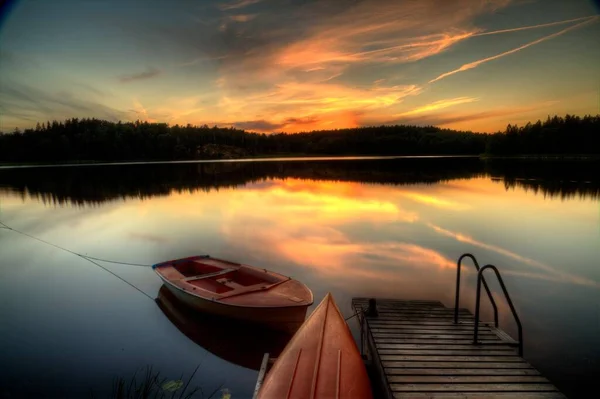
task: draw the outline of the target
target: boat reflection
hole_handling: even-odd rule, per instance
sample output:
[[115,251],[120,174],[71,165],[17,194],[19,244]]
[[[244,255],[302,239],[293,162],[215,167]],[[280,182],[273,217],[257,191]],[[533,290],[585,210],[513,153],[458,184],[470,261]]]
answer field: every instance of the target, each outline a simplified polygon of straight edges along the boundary
[[202,313],[190,309],[177,300],[164,284],[160,289],[156,301],[159,307],[171,322],[185,335],[191,340],[216,356],[231,363],[250,369],[259,370],[264,353],[269,353],[271,357],[277,357],[294,334],[273,330],[239,321]]

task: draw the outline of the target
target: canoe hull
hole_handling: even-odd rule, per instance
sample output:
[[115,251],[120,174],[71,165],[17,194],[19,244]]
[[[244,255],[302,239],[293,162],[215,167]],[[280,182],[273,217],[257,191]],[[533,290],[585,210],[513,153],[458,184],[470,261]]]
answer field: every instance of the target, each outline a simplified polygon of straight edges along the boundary
[[163,280],[168,290],[182,303],[188,307],[197,311],[204,312],[223,317],[231,318],[251,323],[265,326],[272,329],[292,334],[297,331],[304,321],[306,316],[308,305],[304,306],[276,307],[244,307],[217,302],[191,294],[174,285],[167,280]]
[[303,324],[282,352],[267,375],[258,393],[258,399],[334,399],[372,399],[371,385],[362,358],[350,331],[342,315],[330,294],[327,294],[321,303]]

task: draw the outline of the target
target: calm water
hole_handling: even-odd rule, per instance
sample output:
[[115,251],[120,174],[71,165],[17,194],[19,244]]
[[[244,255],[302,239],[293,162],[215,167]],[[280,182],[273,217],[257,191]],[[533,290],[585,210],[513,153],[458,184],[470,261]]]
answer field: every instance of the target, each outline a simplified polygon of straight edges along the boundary
[[[525,327],[525,357],[572,397],[583,396],[583,389],[594,384],[600,369],[600,178],[596,164],[569,162],[484,162],[477,159],[358,160],[98,166],[0,170],[0,220],[15,228],[83,254],[144,264],[204,253],[268,268],[301,280],[313,290],[316,304],[330,290],[346,316],[351,314],[350,301],[353,295],[442,300],[449,307],[453,302],[456,258],[465,252],[473,252],[481,262],[499,266]],[[0,392],[6,397],[90,397],[90,389],[102,398],[109,393],[114,376],[128,377],[147,364],[166,377],[176,379],[202,364],[193,383],[210,392],[222,384],[235,398],[251,398],[262,351],[281,350],[281,339],[253,339],[249,330],[216,324],[210,320],[188,320],[185,314],[173,314],[167,297],[160,306],[113,276],[78,257],[6,230],[0,230],[0,354]],[[155,299],[162,285],[150,268],[104,264]],[[474,310],[474,273],[464,273],[462,305]],[[512,334],[516,333],[506,304],[498,295],[501,326]]]

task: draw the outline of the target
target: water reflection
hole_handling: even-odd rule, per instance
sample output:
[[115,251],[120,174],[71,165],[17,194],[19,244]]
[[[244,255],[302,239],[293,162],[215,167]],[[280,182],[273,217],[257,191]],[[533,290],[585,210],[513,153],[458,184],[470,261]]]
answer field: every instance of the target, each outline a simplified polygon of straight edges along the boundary
[[259,370],[264,353],[269,353],[270,357],[277,357],[291,338],[291,335],[232,320],[209,315],[188,309],[178,301],[170,291],[163,285],[160,289],[156,301],[160,309],[179,330],[191,340],[216,356],[236,365],[255,370]]
[[[208,191],[242,186],[253,183],[265,182],[274,178],[292,178],[325,181],[337,181],[402,185],[422,183],[431,184],[469,178],[488,177],[493,181],[503,183],[506,189],[523,188],[553,198],[598,198],[600,191],[600,179],[595,171],[600,165],[595,161],[541,161],[491,160],[483,161],[476,158],[440,158],[408,159],[386,159],[319,161],[237,162],[166,164],[142,164],[103,166],[80,166],[53,168],[0,169],[0,190],[25,197],[30,196],[51,204],[91,205],[109,201],[166,196],[173,192],[183,192]],[[420,193],[407,193],[413,200],[430,203],[441,208],[455,208],[463,205],[424,196]]]
[[[599,178],[592,163],[483,162],[478,159],[400,160],[285,162],[118,166],[0,170],[1,221],[82,254],[146,264],[205,253],[270,269],[299,279],[313,290],[316,304],[330,291],[347,317],[351,314],[350,299],[354,296],[439,300],[449,306],[454,299],[455,260],[464,252],[475,253],[480,262],[499,266],[525,327],[525,356],[570,395],[594,385],[600,359],[600,328],[596,308],[600,301],[600,244]],[[53,366],[52,381],[79,380],[81,386],[109,384],[88,377],[116,373],[115,367],[134,369],[147,363],[176,374],[195,368],[204,348],[216,355],[205,359],[205,385],[231,375],[226,382],[234,397],[251,396],[257,359],[267,350],[247,344],[249,359],[236,357],[242,352],[235,344],[245,342],[242,328],[224,328],[210,322],[195,323],[172,307],[160,290],[161,283],[150,269],[109,267],[153,296],[159,293],[159,301],[172,323],[150,301],[115,278],[81,260],[0,229],[1,268],[5,278],[0,279],[0,310],[9,326],[0,325],[0,367],[9,371],[0,375],[0,387],[26,380],[29,373],[44,373]],[[461,305],[473,310],[475,286],[473,268],[465,267]],[[61,356],[66,350],[78,353],[77,359],[94,359],[94,367],[80,368]],[[512,319],[504,301],[498,296],[501,326],[512,333]],[[212,338],[231,337],[229,347]],[[39,338],[52,336],[52,346]],[[48,381],[45,392],[57,388]],[[490,280],[492,291],[498,292],[497,284]],[[134,314],[136,323],[128,322]]]

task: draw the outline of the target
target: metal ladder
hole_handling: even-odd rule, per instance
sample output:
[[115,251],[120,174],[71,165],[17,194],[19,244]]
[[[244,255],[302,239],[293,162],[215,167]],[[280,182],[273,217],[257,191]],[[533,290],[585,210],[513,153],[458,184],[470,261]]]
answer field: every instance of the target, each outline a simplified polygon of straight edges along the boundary
[[523,357],[523,339],[522,326],[519,318],[499,271],[495,266],[490,264],[480,267],[475,257],[469,253],[465,253],[458,258],[457,265],[457,272],[454,317],[454,324],[458,324],[459,297],[460,295],[460,277],[462,260],[467,257],[471,259],[478,273],[477,282],[476,300],[474,325],[473,344],[477,344],[478,340],[480,308],[481,285],[483,284],[494,311],[494,326],[498,329],[498,310],[492,294],[482,273],[489,268],[494,271],[509,306],[518,329],[518,350],[519,356]]

